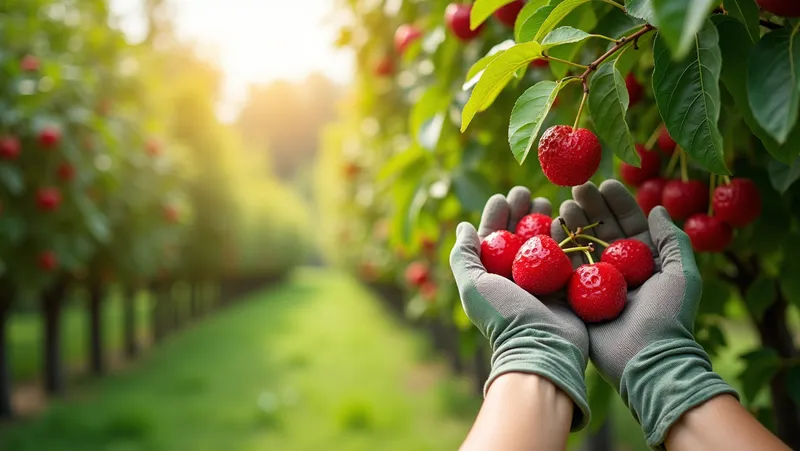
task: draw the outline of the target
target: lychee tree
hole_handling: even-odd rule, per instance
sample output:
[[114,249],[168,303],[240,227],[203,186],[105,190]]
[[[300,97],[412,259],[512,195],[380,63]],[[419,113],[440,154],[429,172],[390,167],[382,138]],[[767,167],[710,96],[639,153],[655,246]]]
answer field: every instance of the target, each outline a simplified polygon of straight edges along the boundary
[[[373,7],[356,1],[339,2],[348,11],[338,44],[356,49],[358,74],[349,115],[328,134],[320,169],[328,215],[334,223],[329,241],[339,243],[337,258],[372,279],[399,280],[406,262],[424,262],[438,288],[433,300],[420,295],[422,284],[411,284],[408,313],[458,327],[463,357],[473,355],[480,341],[460,311],[447,263],[455,224],[463,219],[475,223],[488,195],[522,184],[557,204],[570,196],[568,186],[618,177],[631,187],[644,211],[663,204],[690,236],[703,272],[705,289],[695,333],[712,356],[734,344],[728,316],[750,325],[760,343],[740,355],[743,369],[738,379],[743,402],[792,447],[800,447],[800,372],[794,340],[800,291],[796,275],[800,270],[792,252],[797,248],[800,163],[800,129],[797,125],[800,90],[800,75],[796,73],[797,5],[789,0],[664,1],[660,0],[481,0],[464,4],[432,1],[377,2]],[[604,383],[591,381],[596,416],[602,417]],[[330,179],[344,180],[339,192],[330,188]]]

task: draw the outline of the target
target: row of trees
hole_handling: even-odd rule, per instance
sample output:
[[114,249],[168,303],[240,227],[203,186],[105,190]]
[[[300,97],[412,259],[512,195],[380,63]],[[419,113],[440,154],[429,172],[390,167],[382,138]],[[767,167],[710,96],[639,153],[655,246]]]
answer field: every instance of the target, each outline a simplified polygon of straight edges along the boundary
[[[713,357],[731,345],[730,319],[747,325],[759,339],[758,345],[739,356],[744,368],[738,379],[745,404],[792,447],[800,447],[800,372],[790,312],[800,306],[795,251],[798,242],[800,201],[800,150],[797,120],[800,81],[793,70],[797,20],[762,11],[754,0],[699,1],[613,0],[477,0],[472,4],[450,4],[450,0],[366,2],[343,0],[338,3],[346,13],[338,44],[356,50],[358,71],[355,89],[349,94],[350,114],[328,130],[318,171],[325,216],[334,224],[326,241],[327,255],[369,280],[404,286],[408,295],[403,307],[409,316],[439,325],[457,367],[476,358],[478,379],[486,372],[482,340],[462,312],[447,261],[458,221],[476,222],[488,196],[520,184],[557,204],[570,197],[569,189],[550,184],[534,155],[540,133],[554,124],[573,125],[591,129],[603,143],[603,158],[592,180],[598,182],[642,165],[640,146],[656,168],[650,177],[691,181],[703,188],[698,204],[707,209],[709,191],[729,177],[750,178],[763,198],[762,214],[752,225],[736,230],[723,252],[698,253],[705,289],[695,334]],[[610,387],[590,372],[590,398],[596,426],[603,422]],[[673,151],[669,134],[678,142],[672,159],[657,150]],[[664,183],[659,183],[654,202],[661,202]]]
[[10,374],[5,329],[14,310],[39,307],[43,318],[44,384],[50,394],[64,390],[63,363],[60,358],[60,318],[65,299],[75,286],[86,287],[91,340],[90,361],[93,372],[104,371],[101,307],[110,286],[117,285],[126,293],[126,332],[128,352],[135,353],[132,296],[140,288],[153,288],[162,301],[154,307],[156,334],[163,335],[169,324],[158,316],[168,314],[171,287],[175,281],[187,282],[193,293],[211,293],[244,287],[283,273],[302,258],[302,212],[284,187],[271,177],[260,154],[246,151],[237,134],[214,114],[221,88],[219,71],[174,37],[162,1],[146,1],[150,30],[144,42],[132,45],[115,26],[106,0],[68,2],[48,0],[6,1],[0,8],[0,199],[0,416],[12,415]]

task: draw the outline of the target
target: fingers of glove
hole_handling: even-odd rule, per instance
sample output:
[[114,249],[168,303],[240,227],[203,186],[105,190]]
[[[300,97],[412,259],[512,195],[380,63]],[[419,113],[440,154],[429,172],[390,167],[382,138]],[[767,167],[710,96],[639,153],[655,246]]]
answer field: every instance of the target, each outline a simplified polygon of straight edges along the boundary
[[510,207],[505,197],[500,194],[494,194],[487,202],[483,211],[477,236],[481,239],[498,230],[504,230],[508,225],[510,214]]
[[589,223],[602,222],[603,224],[592,230],[597,237],[605,241],[613,241],[625,237],[624,233],[612,211],[607,204],[606,200],[600,190],[591,181],[579,186],[573,187],[572,191],[573,197],[578,204],[583,210]]
[[511,189],[507,197],[507,202],[510,208],[510,217],[507,225],[509,231],[515,231],[518,221],[524,216],[530,213],[532,208],[531,193],[528,188],[521,186],[517,186]]
[[606,180],[600,185],[599,190],[621,229],[624,236],[637,239],[651,247],[651,250],[656,251],[655,247],[650,236],[647,219],[634,197],[630,192],[623,184],[616,180]]
[[685,232],[675,225],[664,207],[658,206],[651,211],[648,220],[649,230],[661,260],[661,270],[665,273],[681,276],[699,273],[696,264],[690,241]]
[[541,197],[536,197],[532,202],[532,207],[531,211],[534,213],[539,213],[548,216],[552,216],[552,206],[549,200],[545,198]]
[[[583,210],[575,201],[567,200],[561,204],[559,211],[560,217],[564,219],[568,228],[571,230],[588,225],[590,225]],[[553,221],[551,228],[551,235],[555,241],[560,242],[568,237],[557,219]],[[584,263],[584,258],[582,253],[576,252],[568,254],[575,268]],[[594,230],[590,229],[587,233],[588,234]]]
[[458,286],[462,292],[472,286],[481,275],[487,273],[480,259],[480,243],[477,232],[472,224],[463,221],[457,228],[456,235],[456,242],[450,254],[450,264]]

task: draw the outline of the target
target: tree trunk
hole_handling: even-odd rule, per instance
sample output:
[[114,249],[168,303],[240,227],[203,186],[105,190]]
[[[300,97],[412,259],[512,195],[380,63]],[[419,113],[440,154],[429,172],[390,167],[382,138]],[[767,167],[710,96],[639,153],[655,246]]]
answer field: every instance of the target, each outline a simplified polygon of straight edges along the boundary
[[96,375],[100,375],[104,374],[106,369],[104,352],[103,351],[103,323],[102,319],[103,315],[102,308],[105,290],[102,282],[98,279],[94,279],[89,281],[89,299],[88,299],[90,331],[89,336],[89,349],[90,369],[92,374]]
[[172,318],[171,317],[172,325],[172,330],[179,330],[182,323],[182,317],[180,297],[175,295],[176,286],[170,286],[170,288],[166,290],[165,294],[167,302],[167,304],[171,310]]
[[188,315],[192,318],[197,318],[200,316],[199,293],[199,288],[197,282],[190,282],[189,287],[189,308],[190,314]]
[[127,285],[123,290],[123,323],[124,349],[125,355],[130,358],[135,357],[138,353],[138,348],[136,324],[136,300],[137,290]]
[[153,342],[157,343],[163,340],[168,331],[168,308],[166,294],[167,288],[167,284],[160,282],[155,282],[152,286],[152,296],[154,299],[154,304],[151,310],[151,325],[153,333]]
[[9,419],[13,418],[12,391],[12,384],[8,351],[7,332],[7,325],[10,318],[10,309],[13,298],[13,291],[4,289],[0,293],[0,420]]
[[65,386],[65,378],[60,346],[61,326],[60,321],[63,299],[67,291],[68,283],[66,279],[59,279],[43,292],[41,298],[41,305],[44,325],[43,329],[44,335],[44,350],[43,354],[44,360],[44,383],[46,393],[53,395],[61,394]]

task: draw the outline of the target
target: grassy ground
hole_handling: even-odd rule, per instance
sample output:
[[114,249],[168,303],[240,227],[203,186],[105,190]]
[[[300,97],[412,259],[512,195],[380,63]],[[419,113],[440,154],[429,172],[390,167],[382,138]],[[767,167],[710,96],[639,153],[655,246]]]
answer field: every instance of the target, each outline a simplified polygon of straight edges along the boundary
[[371,296],[350,279],[323,270],[301,270],[286,286],[259,294],[172,337],[141,360],[136,367],[76,389],[68,399],[54,402],[40,418],[0,429],[0,450],[28,451],[95,450],[317,450],[430,450],[455,449],[464,437],[479,404],[464,384],[454,381],[439,365],[425,358],[424,338],[395,325]]

